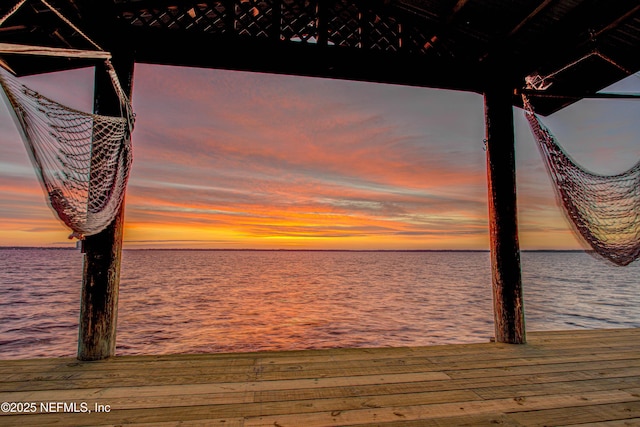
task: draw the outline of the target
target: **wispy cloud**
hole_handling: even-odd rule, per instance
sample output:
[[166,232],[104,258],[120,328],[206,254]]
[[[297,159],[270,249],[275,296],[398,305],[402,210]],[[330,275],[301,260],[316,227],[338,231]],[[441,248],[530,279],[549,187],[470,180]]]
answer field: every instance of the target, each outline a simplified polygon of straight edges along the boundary
[[[488,243],[483,109],[479,95],[384,85],[261,74],[137,65],[133,99],[137,117],[134,139],[134,164],[127,195],[125,240],[129,246],[381,248],[486,248]],[[68,234],[48,209],[12,120],[4,112],[0,120],[0,244],[19,244],[19,240],[61,241]],[[521,241],[536,248],[557,238],[557,245],[569,247],[576,244],[557,206],[538,154],[522,119],[516,116]],[[84,70],[42,78],[29,78],[38,88],[79,108],[90,108],[92,71]],[[637,133],[626,115],[621,114],[619,130],[608,128],[603,135],[606,140],[625,139]],[[584,154],[616,163],[627,156],[613,147],[593,146]],[[562,137],[565,131],[583,138],[594,129],[571,133],[569,127],[579,116],[570,110],[563,117],[550,119]]]
[[[418,125],[406,119],[406,115],[419,115],[424,106],[416,103],[415,89],[387,98],[399,88],[382,87],[386,102],[371,105],[371,87],[361,84],[310,79],[236,73],[153,68],[146,73],[149,77],[136,84],[135,104],[147,114],[139,115],[135,138],[135,164],[127,198],[127,220],[132,224],[185,227],[218,230],[232,230],[247,239],[265,239],[286,237],[347,240],[354,237],[405,236],[428,236],[445,233],[434,226],[439,220],[450,227],[453,223],[443,220],[448,215],[459,218],[457,225],[471,234],[486,232],[476,226],[485,216],[483,156],[480,144],[476,153],[450,147],[433,127],[437,122]],[[168,105],[160,108],[162,98]],[[469,132],[457,137],[467,139]]]

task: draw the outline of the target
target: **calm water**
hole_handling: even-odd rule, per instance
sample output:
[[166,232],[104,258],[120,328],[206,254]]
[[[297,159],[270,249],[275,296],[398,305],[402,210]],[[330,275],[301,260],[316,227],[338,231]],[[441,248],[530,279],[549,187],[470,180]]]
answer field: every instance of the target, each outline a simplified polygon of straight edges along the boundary
[[[130,251],[123,254],[118,326],[118,354],[153,354],[345,347],[397,346],[471,342],[486,342],[493,334],[489,254],[482,252],[290,252],[268,251]],[[0,250],[0,359],[75,356],[76,349],[82,262],[82,254],[72,250],[23,250]],[[522,253],[527,330],[590,328],[640,327],[640,263],[622,268],[612,266],[582,253]]]

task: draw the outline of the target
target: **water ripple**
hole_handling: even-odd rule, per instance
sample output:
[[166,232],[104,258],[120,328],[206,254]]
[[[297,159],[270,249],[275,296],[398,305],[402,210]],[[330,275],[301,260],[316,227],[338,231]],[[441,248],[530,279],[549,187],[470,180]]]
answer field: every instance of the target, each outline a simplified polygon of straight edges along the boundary
[[[489,253],[479,252],[327,252],[247,251],[125,251],[123,255],[118,325],[118,354],[156,354],[274,350],[342,347],[406,346],[489,341],[493,331]],[[0,358],[73,356],[76,348],[82,255],[71,250],[0,250],[0,290],[2,297],[0,316]],[[614,267],[581,253],[522,253],[523,283],[528,330],[640,326],[640,299],[637,287],[639,267],[634,264],[625,268]]]

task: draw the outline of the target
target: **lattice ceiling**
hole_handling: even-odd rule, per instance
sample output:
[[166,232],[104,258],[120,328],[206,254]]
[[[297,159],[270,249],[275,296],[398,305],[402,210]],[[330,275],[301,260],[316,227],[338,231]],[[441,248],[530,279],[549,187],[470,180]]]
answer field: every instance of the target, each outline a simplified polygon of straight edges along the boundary
[[[567,91],[592,93],[640,68],[640,5],[636,2],[599,0],[380,0],[47,0],[57,9],[110,49],[116,45],[127,45],[135,50],[136,60],[143,62],[237,69],[377,81],[483,92],[484,83],[491,77],[486,64],[499,62],[507,69],[503,77],[513,80],[514,88],[533,72],[550,73],[596,50],[603,55],[591,57],[572,70],[556,77],[554,87]],[[87,48],[86,42],[66,26],[37,0],[28,0],[28,4],[0,27],[0,43],[19,43],[81,48]],[[7,58],[22,75],[86,65],[76,61],[50,61]],[[6,0],[0,6],[0,17],[8,11],[15,0]],[[548,101],[548,112],[567,104],[556,101]]]

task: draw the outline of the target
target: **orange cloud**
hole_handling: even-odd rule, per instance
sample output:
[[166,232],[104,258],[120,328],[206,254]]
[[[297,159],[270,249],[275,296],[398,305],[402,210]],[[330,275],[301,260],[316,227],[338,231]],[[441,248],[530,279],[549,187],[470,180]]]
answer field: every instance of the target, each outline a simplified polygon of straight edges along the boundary
[[[481,97],[474,95],[381,85],[244,73],[137,65],[133,101],[138,115],[134,135],[134,163],[126,200],[126,243],[133,246],[264,247],[354,248],[381,249],[467,248],[484,249],[488,247],[485,160],[482,145],[484,134]],[[16,232],[38,234],[32,230],[58,227],[32,175],[27,186],[23,182],[30,167],[14,144],[0,156],[4,171],[0,173],[1,212],[13,237],[3,240],[10,243]],[[571,247],[568,230],[540,174],[544,172],[537,157],[531,163],[525,147],[526,159],[518,178],[522,190],[519,202],[523,240],[534,246],[544,243],[544,233]],[[0,130],[9,127],[0,121]]]

